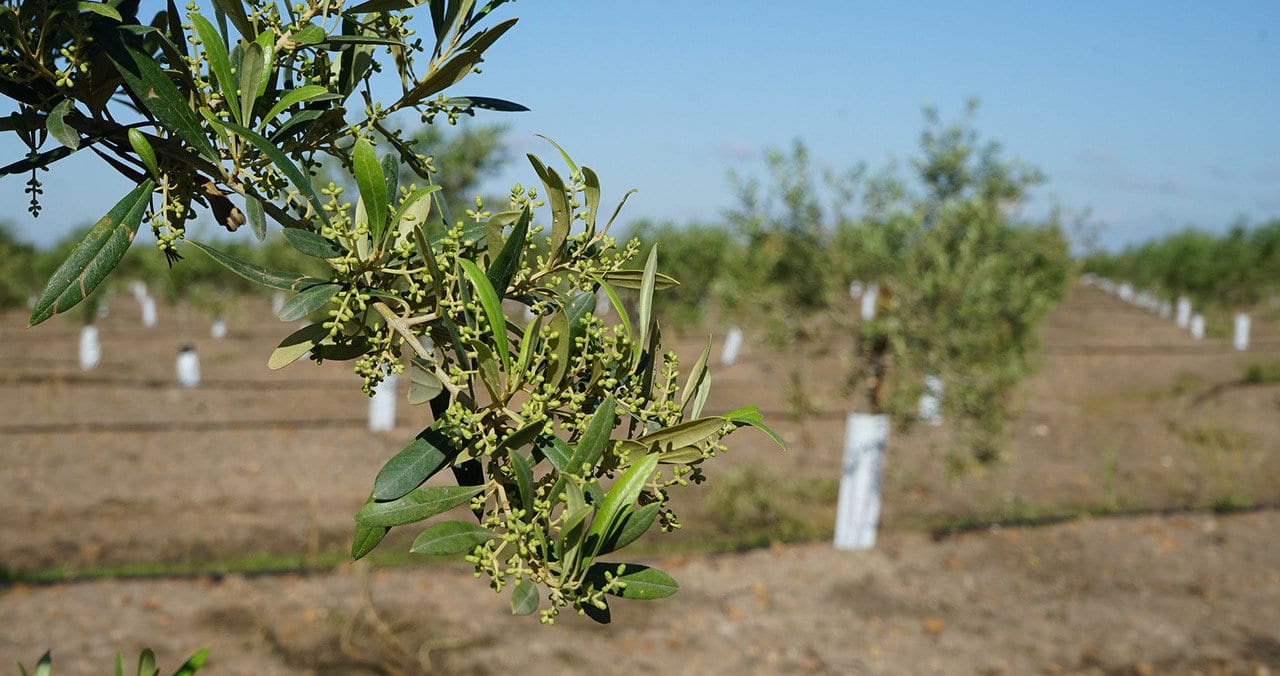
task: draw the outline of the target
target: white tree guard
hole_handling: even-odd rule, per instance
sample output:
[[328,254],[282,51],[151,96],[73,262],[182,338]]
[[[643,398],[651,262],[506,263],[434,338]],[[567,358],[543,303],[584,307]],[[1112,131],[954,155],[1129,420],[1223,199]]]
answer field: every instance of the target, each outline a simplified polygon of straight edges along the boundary
[[1118,294],[1121,300],[1132,302],[1134,299],[1134,290],[1131,284],[1127,283],[1121,283]]
[[931,375],[926,375],[923,379],[925,390],[919,398],[918,407],[918,414],[921,421],[936,426],[942,423],[942,401],[944,384],[941,378]]
[[874,548],[880,509],[880,495],[884,453],[889,427],[888,415],[851,413],[847,417],[842,476],[839,491],[834,541],[835,548],[843,550],[865,550]]
[[863,321],[870,321],[874,320],[876,316],[877,304],[879,293],[879,286],[875,283],[870,283],[866,288],[864,293],[861,298],[860,314]]
[[849,292],[851,299],[857,300],[863,295],[864,289],[863,283],[860,281],[851,281],[849,288]]
[[147,296],[140,301],[141,315],[143,325],[148,328],[153,328],[157,322],[157,311],[154,298]]
[[396,409],[397,374],[392,373],[387,375],[381,383],[375,387],[373,396],[369,399],[368,416],[368,427],[370,431],[377,432],[391,431],[395,428]]
[[1189,329],[1191,337],[1196,340],[1200,340],[1204,338],[1205,332],[1205,320],[1203,314],[1197,313],[1192,316],[1189,325]]
[[177,382],[184,388],[194,388],[199,386],[201,378],[200,362],[198,356],[193,348],[185,345],[179,352],[175,364]]
[[1251,322],[1250,315],[1243,313],[1236,313],[1234,321],[1233,345],[1235,350],[1243,352],[1249,350],[1250,334],[1250,326]]
[[226,337],[227,333],[227,328],[226,323],[223,319],[219,318],[213,321],[211,325],[210,332],[211,337],[215,339],[222,339]]
[[721,365],[726,367],[735,363],[738,357],[744,340],[742,332],[738,327],[731,327],[728,331],[722,348],[722,352],[720,360]]
[[1178,328],[1185,329],[1189,328],[1191,320],[1192,311],[1190,299],[1184,296],[1178,298],[1176,304],[1175,323]]
[[1163,319],[1169,319],[1172,315],[1172,305],[1168,300],[1159,302],[1158,313],[1159,317]]
[[135,300],[140,303],[149,296],[148,288],[145,282],[138,280],[134,280],[129,284],[130,291]]
[[101,349],[97,327],[92,325],[86,325],[81,329],[79,340],[79,365],[82,370],[92,370],[100,363],[101,355]]

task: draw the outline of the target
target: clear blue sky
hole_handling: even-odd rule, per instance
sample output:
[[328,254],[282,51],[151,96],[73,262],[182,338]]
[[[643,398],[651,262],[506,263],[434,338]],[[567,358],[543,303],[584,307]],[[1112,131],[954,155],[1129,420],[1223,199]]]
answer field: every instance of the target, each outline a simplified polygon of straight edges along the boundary
[[[983,100],[975,124],[984,137],[1001,141],[1008,154],[1040,167],[1049,177],[1029,209],[1034,216],[1056,203],[1073,210],[1092,209],[1102,246],[1115,247],[1190,225],[1221,231],[1239,216],[1260,220],[1280,216],[1280,2],[1162,3],[1059,2],[783,3],[522,1],[500,9],[502,16],[520,16],[521,22],[493,48],[482,73],[463,82],[452,93],[497,96],[526,104],[532,113],[483,115],[510,123],[515,158],[530,150],[552,160],[555,152],[533,134],[547,134],[600,174],[608,201],[638,187],[622,219],[714,220],[733,202],[725,171],[759,169],[762,150],[803,139],[820,165],[840,169],[865,161],[874,168],[915,153],[925,102],[937,105],[946,120],[957,117],[970,96]],[[46,245],[106,211],[124,188],[111,171],[88,161],[57,168],[47,176],[46,211],[35,223],[24,211],[23,177],[0,179],[5,215],[24,238]],[[536,183],[526,164],[517,161],[490,189],[498,193],[512,182]],[[7,134],[0,141],[4,157],[13,157],[20,146]]]

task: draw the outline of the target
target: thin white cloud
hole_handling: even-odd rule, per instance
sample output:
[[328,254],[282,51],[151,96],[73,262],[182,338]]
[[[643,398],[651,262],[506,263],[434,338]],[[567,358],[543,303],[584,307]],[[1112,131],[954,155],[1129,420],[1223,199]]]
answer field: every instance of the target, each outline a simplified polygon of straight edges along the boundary
[[740,161],[753,159],[760,155],[758,148],[744,141],[737,139],[723,139],[716,143],[714,150],[715,154],[720,157],[731,160]]

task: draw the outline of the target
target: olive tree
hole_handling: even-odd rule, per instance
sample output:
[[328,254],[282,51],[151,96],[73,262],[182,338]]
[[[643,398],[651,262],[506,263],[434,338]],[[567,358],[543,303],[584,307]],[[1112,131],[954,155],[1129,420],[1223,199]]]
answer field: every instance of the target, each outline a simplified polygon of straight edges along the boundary
[[[32,326],[73,307],[104,281],[145,221],[170,262],[192,247],[250,281],[291,294],[278,317],[291,322],[320,313],[324,318],[287,335],[267,361],[275,369],[299,360],[351,360],[366,392],[390,373],[409,372],[411,403],[424,405],[431,422],[378,472],[366,505],[357,512],[351,557],[367,555],[391,528],[416,525],[458,506],[470,507],[474,518],[437,521],[420,530],[413,552],[464,555],[498,592],[510,589],[511,609],[550,622],[567,606],[602,622],[609,620],[608,597],[655,599],[676,591],[676,581],[659,570],[611,558],[657,524],[665,532],[680,526],[667,501],[673,487],[704,481],[704,462],[725,451],[724,437],[742,426],[755,426],[777,440],[754,407],[714,416],[703,411],[711,382],[705,351],[687,367],[663,347],[654,309],[654,292],[677,283],[657,270],[657,252],[611,237],[600,178],[554,145],[562,170],[529,155],[533,182],[515,186],[500,204],[479,204],[462,219],[450,214],[434,158],[396,124],[408,117],[421,124],[451,122],[476,110],[521,111],[523,106],[497,98],[452,93],[517,20],[495,18],[504,0],[369,0],[348,6],[340,0],[214,0],[209,16],[193,3],[181,9],[171,0],[145,14],[138,0],[4,2],[0,3],[0,92],[13,107],[0,128],[18,135],[30,151],[0,171],[28,177],[32,213],[38,212],[42,172],[74,153],[89,150],[136,185],[99,220],[50,278],[29,317]],[[245,223],[261,239],[272,220],[299,254],[324,261],[329,272],[321,277],[265,267],[184,237],[186,225],[202,212],[233,232]],[[504,300],[532,309],[533,321],[514,321],[503,313]],[[594,311],[600,289],[619,317],[608,325]],[[637,311],[630,316],[618,297],[622,287],[638,291]],[[350,180],[320,182],[321,166],[341,167]],[[399,89],[392,101],[376,99],[374,82]],[[448,468],[457,485],[424,485]]]

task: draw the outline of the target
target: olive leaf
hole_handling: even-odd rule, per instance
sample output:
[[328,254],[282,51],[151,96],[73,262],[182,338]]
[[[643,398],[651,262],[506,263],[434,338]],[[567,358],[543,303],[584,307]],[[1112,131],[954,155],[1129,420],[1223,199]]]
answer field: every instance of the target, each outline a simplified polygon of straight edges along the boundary
[[44,321],[55,314],[69,310],[92,293],[124,256],[133,240],[147,207],[154,183],[148,178],[130,192],[91,228],[55,271],[34,304],[28,322],[29,327]]

